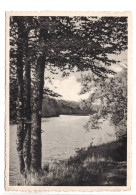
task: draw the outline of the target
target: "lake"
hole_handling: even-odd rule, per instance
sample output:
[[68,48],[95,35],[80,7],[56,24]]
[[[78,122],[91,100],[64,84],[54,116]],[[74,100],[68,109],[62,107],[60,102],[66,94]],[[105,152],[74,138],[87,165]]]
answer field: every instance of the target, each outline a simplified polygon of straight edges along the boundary
[[[42,121],[42,162],[43,164],[48,163],[51,161],[59,160],[63,160],[68,158],[71,156],[75,155],[75,152],[77,148],[87,147],[92,143],[93,145],[97,145],[108,142],[113,141],[116,139],[114,126],[110,126],[109,122],[105,120],[102,121],[101,128],[99,129],[91,129],[88,133],[84,127],[89,119],[90,116],[82,116],[62,115],[58,116],[60,117],[43,118]],[[19,169],[19,164],[18,157],[16,149],[16,135],[17,125],[11,125],[10,128],[10,174],[10,185],[16,185],[15,181],[20,180]]]

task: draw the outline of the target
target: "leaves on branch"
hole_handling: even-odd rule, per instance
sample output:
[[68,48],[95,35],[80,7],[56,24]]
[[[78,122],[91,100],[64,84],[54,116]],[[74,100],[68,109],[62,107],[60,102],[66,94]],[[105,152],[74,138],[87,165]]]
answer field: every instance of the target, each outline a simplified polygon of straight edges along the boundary
[[51,90],[47,87],[43,89],[43,94],[48,95],[54,97],[61,97],[63,96],[59,94],[54,92],[55,91]]

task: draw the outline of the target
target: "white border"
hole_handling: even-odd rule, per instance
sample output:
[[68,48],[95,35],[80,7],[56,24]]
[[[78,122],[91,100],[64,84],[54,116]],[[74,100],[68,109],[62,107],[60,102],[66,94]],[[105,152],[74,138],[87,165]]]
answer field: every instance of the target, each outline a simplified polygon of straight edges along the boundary
[[[5,34],[5,11],[36,11],[45,10],[59,10],[66,11],[64,10],[75,11],[89,11],[132,11],[133,21],[133,34],[136,34],[136,20],[135,5],[135,1],[116,0],[112,1],[112,0],[107,1],[99,0],[101,1],[94,0],[96,1],[90,1],[92,0],[86,1],[87,0],[82,1],[78,0],[79,1],[65,1],[67,0],[60,1],[54,0],[56,1],[49,0],[51,1],[44,1],[40,0],[36,1],[20,1],[22,0],[14,1],[11,0],[7,1],[6,0],[1,2],[0,9],[0,21],[2,22],[1,26],[0,35],[1,42],[0,40],[1,62],[0,77],[1,81],[0,88],[1,93],[0,100],[1,115],[0,124],[1,129],[0,144],[1,155],[0,171],[1,175],[0,184],[1,188],[0,189],[2,195],[4,192],[4,181],[1,179],[4,178],[4,122],[4,84],[5,79],[4,75],[5,71],[4,69],[5,59],[5,50],[4,52],[5,44],[4,38]],[[132,179],[132,184],[131,191],[127,192],[114,192],[114,194],[136,194],[136,160],[136,155],[135,150],[136,146],[136,142],[133,138],[132,143],[133,150],[132,161],[132,166],[133,170]],[[134,77],[136,70],[136,66],[134,66],[135,57],[136,55],[134,55],[133,60],[133,115],[133,121],[132,125],[133,127],[132,136],[136,138],[136,121],[134,118],[136,115],[136,105],[135,101],[136,97],[136,78],[134,78]],[[135,37],[133,37],[133,43],[134,53],[136,48],[135,47]],[[99,194],[109,194],[113,194],[113,192],[100,192]],[[98,194],[98,193],[97,192],[93,192],[93,194]]]
[[[131,63],[132,55],[131,57],[132,52],[131,47],[132,46],[131,41],[132,36],[131,35],[131,20],[132,20],[131,16],[131,12],[60,12],[42,11],[40,12],[6,12],[6,178],[5,185],[6,190],[31,191],[33,190],[38,191],[102,191],[104,190],[109,191],[113,191],[130,190],[131,176],[131,87]],[[92,186],[67,186],[69,187],[63,186],[58,186],[60,187],[52,186],[9,186],[9,146],[10,148],[9,139],[9,65],[10,61],[9,54],[9,26],[10,16],[88,16],[86,15],[91,16],[124,16],[128,17],[128,59],[128,90],[128,101],[127,128],[127,179],[127,186],[96,186],[98,187]]]

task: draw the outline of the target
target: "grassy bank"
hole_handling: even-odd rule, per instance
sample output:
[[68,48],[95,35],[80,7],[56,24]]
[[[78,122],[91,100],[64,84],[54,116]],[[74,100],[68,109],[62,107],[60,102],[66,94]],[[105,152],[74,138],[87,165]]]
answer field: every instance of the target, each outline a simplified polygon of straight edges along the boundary
[[[88,149],[83,148],[77,151],[75,156],[65,161],[54,162],[54,163],[44,165],[43,169],[30,185],[51,186],[126,186],[126,156],[127,158],[126,149],[126,139],[121,139],[121,140],[98,146],[91,146],[87,148]],[[26,184],[29,185],[29,182]]]

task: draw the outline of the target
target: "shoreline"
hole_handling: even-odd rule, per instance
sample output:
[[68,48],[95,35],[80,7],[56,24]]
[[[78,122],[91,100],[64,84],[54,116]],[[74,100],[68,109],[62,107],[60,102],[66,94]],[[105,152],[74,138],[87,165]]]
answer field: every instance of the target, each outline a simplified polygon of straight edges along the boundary
[[[43,117],[40,119],[50,118],[54,118],[62,116],[91,116],[94,114],[58,114],[60,115],[55,115]],[[12,125],[17,125],[17,122],[10,121],[9,124]]]
[[[54,161],[52,164],[45,164],[43,167],[42,172],[43,170],[43,175],[40,179],[38,185],[44,186],[48,185],[53,186],[105,186],[126,186],[127,176],[127,140],[125,139],[121,139],[119,140],[100,145],[96,146],[91,146],[91,145],[85,149],[84,148],[80,148],[73,157],[68,158],[70,159],[60,161],[55,163]],[[122,154],[122,151],[124,151],[124,154]]]
[[[126,148],[127,140],[119,139],[119,140],[111,142],[97,146],[90,146],[86,148],[81,148],[77,151],[75,155],[66,160],[62,160],[56,161],[49,163],[44,164],[42,169],[39,173],[39,175],[34,178],[33,182],[28,179],[25,184],[23,180],[19,185],[26,186],[79,186],[126,186],[127,178],[127,157]],[[122,154],[123,149],[125,153],[124,157]]]

